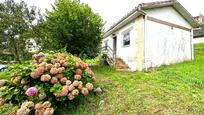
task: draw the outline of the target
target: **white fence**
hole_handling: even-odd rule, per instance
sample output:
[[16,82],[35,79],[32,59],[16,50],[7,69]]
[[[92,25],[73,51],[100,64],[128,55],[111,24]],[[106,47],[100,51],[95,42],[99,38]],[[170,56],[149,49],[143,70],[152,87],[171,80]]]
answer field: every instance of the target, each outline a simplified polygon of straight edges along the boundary
[[203,43],[204,43],[204,37],[200,37],[202,38],[194,38],[193,41],[194,44]]

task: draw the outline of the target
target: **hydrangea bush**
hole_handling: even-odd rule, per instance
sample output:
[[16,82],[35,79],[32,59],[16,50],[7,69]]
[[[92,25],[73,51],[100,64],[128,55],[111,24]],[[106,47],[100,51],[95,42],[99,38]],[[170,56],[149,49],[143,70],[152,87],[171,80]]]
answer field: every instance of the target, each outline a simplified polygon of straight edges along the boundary
[[12,70],[15,70],[12,75],[12,79],[9,81],[0,81],[0,104],[2,105],[5,103],[10,103],[14,104],[19,105],[19,109],[16,112],[17,115],[26,115],[32,113],[38,115],[52,115],[57,108],[57,102],[61,102],[66,104],[76,99],[82,98],[89,95],[91,93],[100,93],[103,91],[98,87],[96,87],[94,83],[96,79],[94,74],[87,64],[83,62],[80,58],[75,57],[70,54],[64,53],[59,53],[45,54],[41,52],[32,56],[32,63],[23,66],[13,67]]

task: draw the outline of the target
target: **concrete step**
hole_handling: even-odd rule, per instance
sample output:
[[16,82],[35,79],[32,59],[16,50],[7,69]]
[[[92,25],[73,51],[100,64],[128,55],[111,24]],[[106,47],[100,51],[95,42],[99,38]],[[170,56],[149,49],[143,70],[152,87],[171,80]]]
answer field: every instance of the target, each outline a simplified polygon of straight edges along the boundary
[[118,69],[129,69],[128,65],[120,58],[116,58],[115,63],[115,68]]

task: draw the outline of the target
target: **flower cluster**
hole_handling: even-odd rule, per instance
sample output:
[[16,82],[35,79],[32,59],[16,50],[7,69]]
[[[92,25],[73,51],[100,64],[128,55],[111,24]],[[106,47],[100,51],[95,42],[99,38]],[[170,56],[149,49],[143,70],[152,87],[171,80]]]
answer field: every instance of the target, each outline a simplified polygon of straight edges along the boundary
[[93,81],[97,81],[96,80],[95,76],[92,70],[90,70],[92,69],[88,67],[88,65],[80,60],[78,61],[76,61],[75,66],[76,69],[75,74],[75,79],[80,80],[81,78],[82,73],[83,75],[83,71],[87,72],[90,76]]
[[33,107],[34,107],[34,103],[31,101],[27,101],[23,103],[22,104],[20,108],[19,110],[18,108],[16,115],[28,115]]
[[40,58],[45,56],[46,55],[42,52],[41,52],[37,54],[35,54],[32,56],[33,62],[37,63],[41,63],[42,62],[42,58]]
[[48,101],[47,101],[43,103],[37,103],[35,106],[35,115],[52,115],[54,113],[54,109],[51,107],[51,103]]
[[[90,67],[80,59],[69,54],[63,53],[49,54],[45,54],[41,52],[32,56],[32,67],[28,70],[23,73],[19,74],[14,74],[11,80],[11,84],[7,88],[14,89],[13,92],[6,94],[13,94],[17,92],[20,97],[22,96],[22,100],[16,100],[13,102],[23,103],[16,113],[18,115],[25,115],[30,114],[31,109],[37,115],[52,115],[54,112],[54,108],[51,107],[51,101],[56,107],[57,101],[65,102],[71,101],[78,98],[75,97],[83,98],[83,96],[88,96],[91,92],[95,91],[97,94],[102,92],[101,88],[96,88],[94,84],[96,78],[93,72]],[[0,81],[0,87],[4,86],[8,83],[5,81]],[[5,94],[0,100],[0,104],[5,102]],[[11,102],[11,99],[6,99],[10,102]],[[29,74],[25,73],[29,71]],[[26,99],[26,102],[22,102]],[[11,98],[14,99],[16,98]]]
[[[92,83],[88,83],[84,84],[83,83],[81,80],[83,77],[83,75],[85,72],[89,74],[90,79],[94,81],[96,80],[95,76],[91,69],[89,68],[87,64],[83,62],[82,62],[78,57],[74,63],[74,77],[73,75],[74,80],[69,79],[70,77],[71,76],[66,76],[62,73],[65,72],[68,68],[68,62],[67,61],[69,57],[65,54],[59,53],[53,56],[54,57],[51,61],[51,63],[46,63],[48,62],[44,61],[40,63],[39,61],[43,56],[40,57],[40,58],[34,55],[34,62],[36,66],[36,69],[32,71],[31,76],[34,79],[39,79],[44,82],[48,82],[52,84],[60,84],[62,85],[62,89],[59,91],[53,93],[54,96],[59,97],[68,96],[66,97],[70,100],[72,100],[77,96],[78,96],[80,92],[84,95],[86,96],[90,93],[89,92],[93,90],[93,85]],[[44,58],[45,60],[47,59],[45,58]]]
[[54,95],[57,97],[61,97],[68,96],[66,97],[70,100],[72,100],[77,96],[78,96],[80,92],[85,96],[86,96],[90,93],[89,92],[93,90],[93,84],[91,83],[87,83],[84,87],[82,81],[78,81],[76,80],[73,82],[72,82],[69,80],[67,80],[66,83],[66,85],[62,86],[62,88],[59,92],[55,92]]
[[0,80],[0,88],[6,85],[7,81],[8,80]]
[[46,93],[42,93],[38,95],[39,99],[42,100],[46,98],[47,97]]
[[102,89],[99,87],[98,86],[95,90],[96,93],[102,93]]
[[22,76],[16,76],[18,77],[13,77],[11,80],[13,84],[19,84],[20,83],[22,78],[20,77]]
[[25,93],[27,96],[32,96],[36,94],[37,93],[37,89],[34,87],[30,87],[30,89],[29,87]]
[[4,98],[0,98],[0,106],[4,104],[6,100]]
[[52,115],[54,113],[54,109],[51,107],[51,103],[49,101],[43,102],[45,103],[41,103],[33,104],[35,103],[31,101],[27,101],[23,103],[22,104],[20,108],[19,110],[18,108],[16,115],[28,115],[33,108],[35,111],[35,115]]

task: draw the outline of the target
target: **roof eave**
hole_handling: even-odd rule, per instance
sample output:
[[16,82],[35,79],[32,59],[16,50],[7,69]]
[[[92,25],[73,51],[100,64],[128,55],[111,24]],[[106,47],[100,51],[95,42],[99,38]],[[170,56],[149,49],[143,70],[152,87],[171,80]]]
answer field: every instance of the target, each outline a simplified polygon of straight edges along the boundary
[[193,28],[197,27],[201,26],[200,25],[187,10],[176,0],[173,0],[169,1],[165,2],[167,3],[159,4],[150,5],[144,4],[138,4],[140,5],[129,14],[120,21],[110,28],[109,30],[105,32],[104,37],[105,38],[113,33],[122,27],[126,24],[128,23],[133,19],[139,16],[140,15],[146,15],[145,12],[142,11],[144,10],[156,8],[170,6],[174,7],[185,19]]
[[103,37],[105,38],[117,31],[117,30],[121,28],[130,22],[135,19],[139,16],[141,15],[145,15],[144,12],[140,11],[136,10],[138,11],[136,11],[123,20],[117,24],[112,28],[110,29],[106,32],[105,33]]
[[184,17],[193,28],[196,27],[200,26],[199,25],[199,23],[195,20],[194,19],[192,15],[178,2],[175,2],[173,5],[174,8]]
[[170,6],[174,3],[164,3],[166,4],[154,5],[144,5],[140,4],[142,10],[145,10],[150,9],[163,7]]

